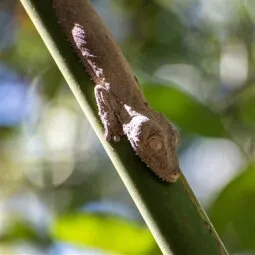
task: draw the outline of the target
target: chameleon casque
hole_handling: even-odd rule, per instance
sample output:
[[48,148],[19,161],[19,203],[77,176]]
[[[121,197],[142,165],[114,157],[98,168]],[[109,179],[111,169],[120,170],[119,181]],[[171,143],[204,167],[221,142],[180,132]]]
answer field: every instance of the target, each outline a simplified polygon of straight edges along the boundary
[[[105,130],[105,137],[107,141],[119,141],[124,134],[128,139],[135,152],[147,166],[151,168],[158,177],[167,182],[175,182],[180,175],[180,170],[176,152],[179,141],[179,136],[166,117],[150,108],[143,94],[139,88],[138,81],[134,76],[128,64],[111,35],[105,27],[101,19],[91,5],[88,0],[52,0],[53,5],[60,27],[77,54],[81,62],[92,79],[95,83],[95,96],[99,111],[99,114]],[[90,24],[97,24],[97,32]],[[89,17],[87,17],[84,13],[90,13]]]

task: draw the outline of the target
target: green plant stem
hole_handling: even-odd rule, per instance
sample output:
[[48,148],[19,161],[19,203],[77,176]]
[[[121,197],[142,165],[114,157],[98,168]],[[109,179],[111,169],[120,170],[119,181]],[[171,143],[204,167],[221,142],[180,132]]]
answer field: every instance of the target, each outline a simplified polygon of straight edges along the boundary
[[[93,92],[93,87],[88,80],[88,76],[84,70],[74,52],[63,36],[51,5],[51,0],[21,0],[21,1],[61,71],[77,100],[93,127],[120,176],[147,224],[158,244],[164,254],[197,255],[205,255],[228,254],[209,220],[183,176],[178,180],[176,184],[171,184],[160,181],[139,159],[132,150],[130,145],[125,139],[117,144],[109,144],[104,140],[102,127],[97,112],[97,108]],[[84,13],[84,15],[90,15],[90,13]]]

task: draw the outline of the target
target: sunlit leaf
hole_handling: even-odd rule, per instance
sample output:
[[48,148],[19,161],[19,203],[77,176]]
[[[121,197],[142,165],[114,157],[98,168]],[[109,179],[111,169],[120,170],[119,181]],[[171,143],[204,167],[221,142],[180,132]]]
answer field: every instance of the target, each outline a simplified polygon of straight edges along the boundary
[[150,252],[155,246],[154,240],[148,229],[144,226],[142,226],[132,221],[128,221],[120,218],[99,214],[95,215],[87,213],[77,213],[60,217],[60,218],[55,221],[51,229],[53,238],[60,241],[92,248],[98,248],[106,251],[124,254],[151,254]]
[[192,132],[200,134],[205,136],[218,137],[226,137],[227,133],[221,121],[219,116],[213,112],[211,110],[191,96],[180,90],[174,87],[166,86],[159,84],[145,84],[143,89],[147,98],[152,106],[157,110],[165,114],[165,115],[182,129],[188,132]]

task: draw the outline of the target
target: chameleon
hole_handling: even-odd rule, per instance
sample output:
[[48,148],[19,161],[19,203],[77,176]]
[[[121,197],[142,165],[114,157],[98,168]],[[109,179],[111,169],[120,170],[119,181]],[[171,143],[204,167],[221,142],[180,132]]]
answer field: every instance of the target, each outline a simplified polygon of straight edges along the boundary
[[158,177],[164,181],[172,183],[176,182],[180,175],[180,169],[176,152],[179,142],[179,135],[170,122],[163,114],[152,109],[149,105],[127,61],[110,33],[99,16],[94,9],[89,0],[78,0],[74,1],[66,0],[52,0],[53,6],[59,25],[65,36],[72,46],[82,64],[95,84],[94,92],[100,118],[103,124],[105,132],[105,139],[109,142],[118,142],[124,136],[126,136],[135,152],[140,158]]

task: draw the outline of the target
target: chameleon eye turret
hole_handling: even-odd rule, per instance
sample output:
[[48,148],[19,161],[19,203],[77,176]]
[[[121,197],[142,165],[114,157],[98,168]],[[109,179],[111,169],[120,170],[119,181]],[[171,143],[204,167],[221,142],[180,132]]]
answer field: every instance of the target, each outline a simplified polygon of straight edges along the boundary
[[163,143],[162,139],[158,136],[154,135],[155,136],[151,136],[148,141],[148,144],[151,149],[157,152],[161,150],[163,147]]

